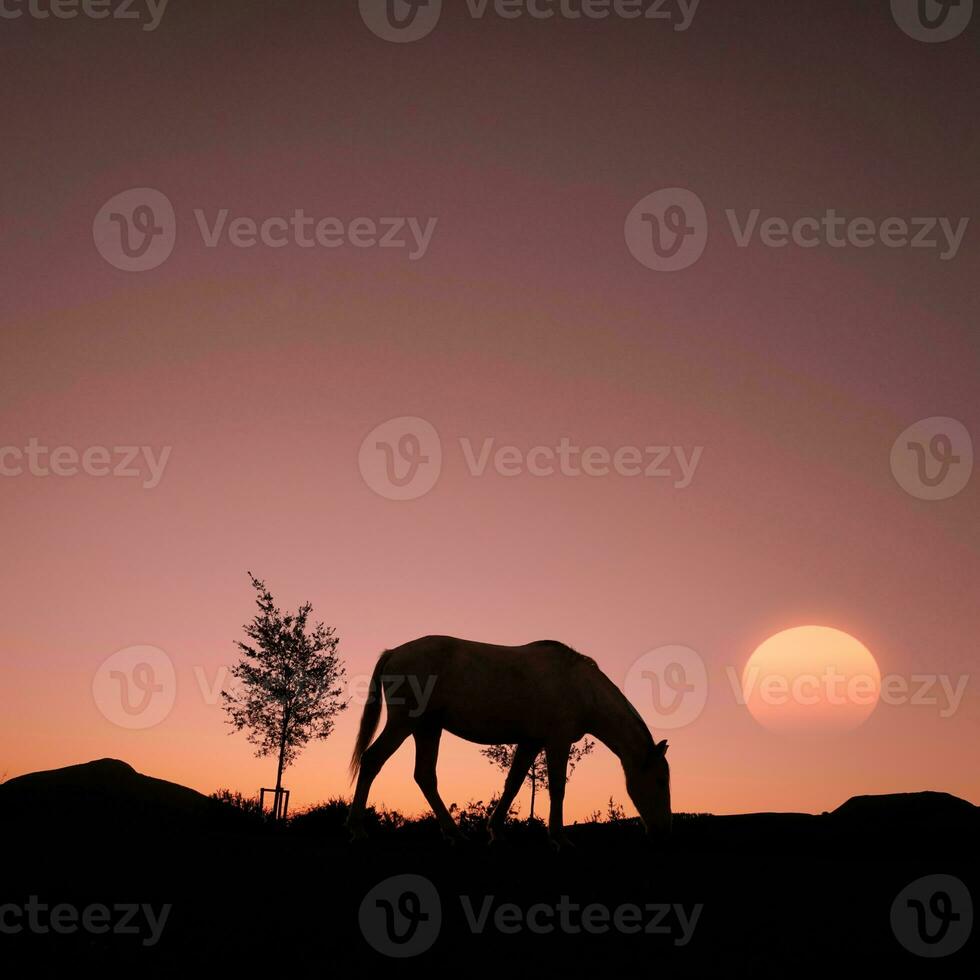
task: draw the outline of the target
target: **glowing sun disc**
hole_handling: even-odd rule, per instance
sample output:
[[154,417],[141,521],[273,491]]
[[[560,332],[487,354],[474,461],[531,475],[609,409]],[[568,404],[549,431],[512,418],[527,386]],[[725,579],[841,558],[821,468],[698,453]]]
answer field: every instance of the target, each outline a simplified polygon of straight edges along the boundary
[[742,694],[747,708],[756,722],[773,731],[791,733],[827,733],[851,730],[862,724],[874,710],[880,694],[881,674],[874,656],[860,641],[845,632],[826,626],[807,625],[784,630],[768,638],[753,653],[742,671]]

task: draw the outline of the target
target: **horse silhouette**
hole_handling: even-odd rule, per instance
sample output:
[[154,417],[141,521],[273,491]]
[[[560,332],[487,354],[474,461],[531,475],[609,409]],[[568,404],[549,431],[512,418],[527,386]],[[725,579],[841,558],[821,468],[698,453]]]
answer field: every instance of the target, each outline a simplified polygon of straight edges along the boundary
[[[502,646],[443,636],[426,636],[382,653],[374,669],[351,762],[351,776],[358,778],[347,824],[355,839],[366,837],[362,821],[371,785],[381,768],[409,735],[414,737],[416,750],[414,776],[444,835],[453,840],[463,836],[438,793],[436,766],[442,730],[478,744],[516,744],[513,762],[500,799],[488,821],[492,840],[500,835],[508,811],[534,759],[542,749],[546,752],[550,798],[548,834],[557,847],[568,843],[563,833],[563,802],[569,747],[588,733],[601,741],[619,757],[625,773],[627,790],[649,834],[669,832],[671,821],[669,767],[665,757],[667,741],[656,742],[638,712],[593,660],[556,641],[544,640],[520,646]],[[382,691],[387,708],[386,726],[372,743],[380,719]]]

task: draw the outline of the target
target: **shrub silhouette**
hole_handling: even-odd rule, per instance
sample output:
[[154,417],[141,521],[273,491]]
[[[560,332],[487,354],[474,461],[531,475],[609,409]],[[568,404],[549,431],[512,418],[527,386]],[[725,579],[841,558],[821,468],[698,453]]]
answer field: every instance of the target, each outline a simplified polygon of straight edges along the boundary
[[[346,822],[352,800],[340,795],[298,811],[288,819],[289,832],[335,840],[347,840]],[[406,837],[421,839],[440,836],[438,823],[431,810],[411,818],[383,806],[368,806],[365,812],[365,825],[374,835],[389,836],[395,834]],[[485,840],[488,836],[486,826],[488,817],[498,802],[498,798],[494,797],[487,801],[469,801],[463,806],[454,803],[449,806],[450,811],[458,821],[462,832],[475,840]],[[536,817],[531,823],[519,819],[519,807],[513,805],[507,815],[507,824],[515,830],[518,837],[544,835],[546,831],[544,822]],[[233,797],[241,794],[229,794]]]
[[[297,812],[288,819],[289,831],[302,835],[309,835],[346,840],[348,835],[345,824],[350,808],[350,799],[338,796],[310,806]],[[403,828],[412,822],[408,820],[397,810],[390,810],[383,806],[379,808],[371,806],[366,809],[365,817],[366,823],[372,831],[381,834],[388,834]]]

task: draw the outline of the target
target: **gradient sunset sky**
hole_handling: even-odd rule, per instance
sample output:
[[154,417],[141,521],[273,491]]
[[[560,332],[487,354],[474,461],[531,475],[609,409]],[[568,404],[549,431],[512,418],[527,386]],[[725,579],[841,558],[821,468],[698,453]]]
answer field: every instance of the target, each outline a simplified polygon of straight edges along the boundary
[[[0,772],[9,777],[108,756],[207,793],[223,785],[249,794],[274,782],[274,760],[257,759],[201,685],[230,663],[254,606],[246,569],[264,578],[282,607],[308,601],[341,638],[339,652],[352,678],[369,673],[380,650],[432,632],[512,645],[554,637],[593,657],[618,685],[644,653],[672,643],[695,650],[707,668],[707,703],[694,721],[668,732],[675,811],[829,810],[853,794],[935,789],[980,802],[978,657],[980,557],[977,476],[949,500],[921,500],[898,485],[888,457],[898,434],[922,418],[947,417],[980,434],[978,294],[980,147],[975,111],[980,13],[961,38],[931,45],[903,34],[885,3],[702,2],[687,31],[658,20],[476,19],[448,0],[436,30],[416,43],[388,43],[367,29],[354,2],[171,2],[153,32],[125,20],[0,20],[5,75],[0,308],[0,447],[173,447],[158,487],[129,478],[1,476]],[[883,675],[970,677],[957,710],[944,718],[939,704],[880,704],[858,728],[816,736],[763,728],[735,698],[729,680],[772,633],[808,623],[843,629],[870,649]],[[309,216],[438,218],[427,253],[414,262],[400,249],[205,246],[193,213],[286,217],[301,207]],[[768,216],[971,217],[956,258],[942,260],[937,249],[736,246],[724,212]],[[702,447],[689,487],[665,478],[471,475],[459,440],[503,446]],[[642,266],[627,249],[623,222],[637,201],[660,188],[688,188],[703,200],[710,228],[705,254],[690,269],[662,274]],[[157,188],[174,204],[178,232],[173,253],[159,268],[133,274],[111,266],[93,244],[93,220],[107,201],[130,188]],[[378,424],[399,416],[426,419],[442,441],[442,475],[428,494],[403,502],[374,493],[357,465],[362,441]],[[158,725],[120,728],[96,705],[92,682],[110,654],[140,644],[162,649],[175,666],[175,706]],[[285,777],[295,807],[349,791],[346,770],[361,706],[351,705],[328,741],[311,745]],[[438,776],[445,801],[488,800],[503,780],[474,746],[445,735]],[[571,778],[565,804],[569,823],[626,796],[617,759],[600,747]],[[371,801],[422,812],[408,742],[377,778]]]

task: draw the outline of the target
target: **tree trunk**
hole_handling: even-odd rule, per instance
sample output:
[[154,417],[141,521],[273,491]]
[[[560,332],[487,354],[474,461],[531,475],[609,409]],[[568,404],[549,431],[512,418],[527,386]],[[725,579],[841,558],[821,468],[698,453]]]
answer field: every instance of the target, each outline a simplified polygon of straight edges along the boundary
[[288,713],[284,712],[280,742],[276,783],[273,806],[273,820],[279,821],[282,811],[282,790],[281,785],[284,766],[284,759],[288,720]]
[[534,816],[535,797],[536,789],[536,779],[532,763],[531,782],[531,797],[530,806],[529,823],[533,822]]

